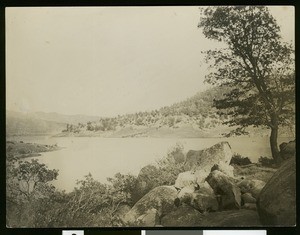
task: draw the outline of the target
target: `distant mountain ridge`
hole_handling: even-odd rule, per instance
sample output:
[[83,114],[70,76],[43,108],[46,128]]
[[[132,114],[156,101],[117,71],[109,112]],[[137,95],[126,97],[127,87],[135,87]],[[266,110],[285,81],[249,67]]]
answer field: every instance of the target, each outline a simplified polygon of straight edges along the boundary
[[81,122],[85,122],[88,120],[95,120],[99,119],[99,117],[83,115],[65,115],[57,113],[52,112],[52,113],[39,112],[31,113],[25,113],[14,111],[6,110],[6,133],[8,136],[15,135],[42,135],[55,134],[60,132],[66,128],[67,123],[77,124]]

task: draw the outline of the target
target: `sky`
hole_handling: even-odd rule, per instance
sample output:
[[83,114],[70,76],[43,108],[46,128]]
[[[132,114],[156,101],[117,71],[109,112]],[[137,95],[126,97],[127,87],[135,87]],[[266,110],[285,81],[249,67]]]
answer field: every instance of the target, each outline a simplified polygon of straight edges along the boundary
[[[176,103],[194,95],[199,91],[207,89],[208,85],[203,83],[207,68],[203,60],[204,56],[201,51],[220,47],[219,43],[208,40],[197,27],[200,18],[199,7],[193,6],[184,7],[96,7],[10,8],[6,8],[6,109],[15,111],[28,112],[56,112],[64,114],[80,114],[102,116],[111,116],[142,111],[148,111]],[[271,12],[282,29],[283,41],[294,41],[294,7],[271,7]]]

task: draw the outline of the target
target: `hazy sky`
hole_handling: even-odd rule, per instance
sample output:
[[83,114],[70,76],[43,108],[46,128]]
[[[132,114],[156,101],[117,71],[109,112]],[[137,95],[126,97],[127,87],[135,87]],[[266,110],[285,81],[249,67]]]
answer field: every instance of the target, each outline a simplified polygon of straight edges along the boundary
[[[200,52],[207,49],[214,48],[219,45],[205,39],[201,31],[197,26],[200,17],[198,7],[134,7],[112,8],[104,7],[92,8],[88,7],[80,8],[6,8],[6,102],[8,110],[27,112],[35,111],[56,112],[67,114],[81,114],[107,116],[154,109],[180,101],[208,87],[202,83],[207,69],[203,61],[203,56]],[[294,9],[290,7],[272,7],[272,12],[282,29],[284,40],[290,41],[294,39]]]

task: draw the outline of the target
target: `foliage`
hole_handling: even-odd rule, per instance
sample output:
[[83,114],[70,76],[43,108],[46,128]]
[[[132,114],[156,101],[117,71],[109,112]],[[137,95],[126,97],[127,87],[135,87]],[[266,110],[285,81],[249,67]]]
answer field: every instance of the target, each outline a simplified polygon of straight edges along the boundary
[[294,54],[292,46],[281,41],[280,29],[275,20],[266,7],[254,6],[220,6],[216,7],[209,7],[204,10],[199,25],[203,30],[204,35],[209,39],[220,41],[227,46],[221,49],[206,51],[206,60],[211,66],[212,71],[206,78],[206,82],[231,89],[224,94],[224,98],[215,100],[214,105],[219,110],[218,114],[222,116],[226,115],[230,117],[225,123],[234,126],[239,126],[243,128],[252,125],[256,127],[262,125],[271,128],[271,135],[270,139],[273,158],[278,159],[279,155],[277,143],[278,126],[294,118],[295,89]]
[[230,165],[240,165],[238,166],[248,165],[252,163],[250,159],[248,157],[244,157],[239,154],[235,153],[232,158],[230,162]]
[[7,195],[6,199],[7,203],[7,227],[62,227],[66,226],[70,227],[85,226],[119,226],[124,225],[119,214],[120,207],[124,205],[132,206],[133,204],[131,196],[135,185],[136,177],[129,174],[125,175],[118,173],[113,177],[108,179],[108,183],[101,183],[97,181],[89,174],[77,182],[77,185],[72,192],[68,193],[56,190],[54,186],[49,183],[58,177],[58,171],[48,169],[45,165],[38,162],[38,160],[25,161],[21,161],[11,156],[7,161],[7,174],[6,191]]
[[274,159],[267,157],[260,156],[258,160],[259,164],[260,164],[265,167],[276,167],[276,161],[275,163]]

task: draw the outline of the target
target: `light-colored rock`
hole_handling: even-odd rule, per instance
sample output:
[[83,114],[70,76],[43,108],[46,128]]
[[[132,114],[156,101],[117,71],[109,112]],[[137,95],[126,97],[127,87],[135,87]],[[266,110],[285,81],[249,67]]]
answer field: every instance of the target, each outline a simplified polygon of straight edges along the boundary
[[257,212],[252,210],[240,209],[242,210],[236,210],[217,212],[207,213],[203,218],[199,224],[199,226],[204,227],[235,227],[250,226],[254,227],[255,226],[261,226]]
[[180,189],[183,188],[187,186],[196,186],[201,184],[205,182],[206,177],[209,175],[210,171],[198,170],[195,171],[191,170],[193,171],[188,171],[180,173],[177,178],[175,182],[175,187]]
[[234,184],[234,180],[222,172],[215,170],[215,171],[211,172],[207,179],[206,179],[208,183],[212,188],[214,191],[215,195],[220,195],[220,199],[221,199],[219,204],[220,210],[231,209],[239,209],[241,205],[241,192],[239,188]]
[[203,216],[200,212],[191,207],[187,205],[182,205],[175,210],[164,216],[161,220],[161,224],[165,227],[184,227],[188,226],[190,227],[194,226],[198,226]]
[[223,162],[219,162],[219,163],[214,165],[211,169],[211,171],[216,170],[218,170],[231,177],[234,177],[234,167]]
[[296,174],[295,159],[291,158],[285,161],[280,168],[276,171],[272,177],[267,183],[260,193],[257,203],[257,208],[260,218],[262,224],[269,226],[292,226],[296,224]]
[[140,199],[131,209],[125,216],[123,220],[124,220],[124,223],[129,225],[130,226],[139,226],[137,219],[141,216],[147,214],[147,211],[154,209],[157,211],[157,214],[160,219],[163,215],[167,214],[176,209],[174,202],[177,197],[177,191],[175,187],[173,186],[160,186],[153,189]]
[[210,172],[212,167],[216,164],[221,164],[223,163],[229,165],[231,159],[233,155],[231,149],[231,148],[228,142],[221,142],[211,147],[199,151],[191,150],[187,153],[185,164],[185,169],[188,170],[196,170],[200,169],[205,171]]
[[241,181],[236,185],[240,188],[240,189],[242,193],[251,193],[252,196],[257,199],[261,191],[266,184],[265,182],[260,180],[256,180],[252,179],[252,180],[245,179]]

